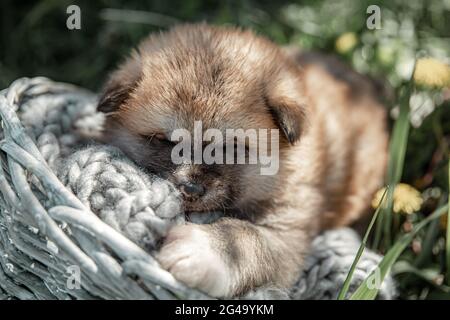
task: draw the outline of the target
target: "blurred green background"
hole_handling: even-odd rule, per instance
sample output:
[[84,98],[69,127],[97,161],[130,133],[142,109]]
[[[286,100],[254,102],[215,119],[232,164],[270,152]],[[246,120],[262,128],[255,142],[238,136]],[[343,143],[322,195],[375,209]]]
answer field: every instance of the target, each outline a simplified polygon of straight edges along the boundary
[[[433,47],[435,51],[449,51],[450,23],[450,0],[351,1],[347,0],[304,1],[238,0],[219,1],[205,0],[175,0],[127,1],[123,0],[99,1],[48,0],[44,1],[25,1],[3,0],[0,5],[1,34],[0,39],[0,87],[5,87],[13,80],[21,76],[45,75],[53,79],[71,82],[96,90],[108,71],[112,69],[123,56],[149,32],[165,29],[174,23],[204,21],[216,24],[229,24],[249,27],[281,44],[292,43],[307,48],[318,48],[328,51],[334,51],[336,39],[345,32],[354,32],[357,36],[358,46],[350,58],[360,71],[379,74],[397,67],[401,73],[401,66],[397,65],[399,56],[410,56],[419,45]],[[382,9],[382,29],[376,32],[366,29],[366,7],[377,3]],[[76,3],[81,9],[81,30],[70,30],[66,29],[67,7]],[[111,12],[108,8],[120,10]]]
[[[400,236],[409,232],[435,209],[448,201],[448,169],[450,134],[450,0],[336,1],[292,0],[272,1],[239,0],[217,1],[208,0],[98,1],[87,0],[79,1],[23,1],[3,0],[0,4],[0,88],[6,87],[15,79],[25,76],[46,76],[55,80],[69,82],[97,91],[108,74],[133,47],[150,32],[166,29],[175,23],[204,21],[221,25],[226,24],[248,27],[280,44],[292,44],[307,49],[320,50],[338,55],[360,72],[367,74],[383,83],[390,94],[384,97],[391,115],[390,123],[394,124],[399,114],[398,99],[410,81],[412,67],[417,57],[429,57],[433,59],[422,65],[422,75],[416,82],[412,92],[408,110],[409,124],[405,141],[396,140],[397,152],[405,145],[406,153],[394,167],[394,172],[400,176],[400,181],[387,177],[386,181],[403,182],[417,189],[423,204],[411,214],[390,212],[377,225],[376,232],[384,241],[374,240],[371,247],[385,254]],[[417,234],[392,269],[398,281],[401,298],[411,299],[450,298],[450,270],[446,258],[450,261],[450,243],[446,244],[446,219],[434,221]],[[66,29],[67,6],[77,4],[81,9],[81,30]],[[381,9],[381,29],[369,30],[366,25],[368,5],[378,5]],[[409,195],[405,193],[402,200],[408,202]],[[401,135],[399,130],[392,135]]]

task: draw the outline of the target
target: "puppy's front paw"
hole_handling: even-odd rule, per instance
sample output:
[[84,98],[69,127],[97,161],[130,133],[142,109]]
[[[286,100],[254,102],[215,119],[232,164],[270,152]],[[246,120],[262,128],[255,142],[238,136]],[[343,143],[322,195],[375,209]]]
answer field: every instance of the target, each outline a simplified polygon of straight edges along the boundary
[[171,272],[173,276],[190,287],[199,289],[208,294],[215,297],[227,297],[231,295],[232,279],[232,273],[229,266],[225,263],[219,253],[211,245],[212,238],[209,235],[201,226],[195,225],[180,225],[171,229],[157,257],[162,267]]

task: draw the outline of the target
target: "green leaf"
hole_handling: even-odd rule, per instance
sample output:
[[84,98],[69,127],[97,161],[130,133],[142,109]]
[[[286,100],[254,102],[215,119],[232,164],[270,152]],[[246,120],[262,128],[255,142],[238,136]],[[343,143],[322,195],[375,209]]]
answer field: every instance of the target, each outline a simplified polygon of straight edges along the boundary
[[450,230],[449,226],[450,222],[450,160],[449,162],[448,168],[449,188],[448,205],[449,209],[447,213],[447,217],[446,236],[446,258],[447,284],[449,284],[450,286]]
[[435,281],[442,275],[439,271],[439,266],[432,268],[419,269],[410,263],[406,261],[399,261],[392,267],[392,275],[398,275],[404,273],[406,273],[410,275],[414,275],[419,278],[426,281],[430,284],[435,287],[439,290],[445,292],[450,292],[450,287],[442,284],[439,284]]
[[354,271],[359,260],[363,253],[371,230],[377,218],[386,194],[390,186],[387,186],[379,202],[376,210],[366,231],[364,237],[355,257],[354,261],[352,263],[351,267],[343,284],[343,286],[338,296],[337,300],[342,300],[346,297],[353,275]]
[[395,187],[400,181],[402,175],[410,126],[409,116],[410,112],[409,103],[412,87],[411,82],[405,87],[400,100],[400,113],[395,123],[389,147],[389,160],[387,174],[387,180],[388,184],[391,188],[387,195],[387,206],[382,211],[380,218],[377,222],[375,235],[374,246],[378,248],[382,236],[384,236],[386,248],[389,244],[391,239],[390,233],[391,233],[392,218],[393,198]]
[[417,224],[411,232],[403,235],[397,241],[388,251],[375,270],[373,270],[370,274],[362,283],[349,299],[353,300],[371,300],[375,299],[383,281],[393,265],[404,250],[411,242],[416,234],[420,230],[433,220],[438,218],[448,210],[448,204],[436,210],[433,214],[432,214]]
[[380,218],[377,222],[375,235],[374,246],[378,247],[381,240],[383,238],[385,248],[389,247],[391,240],[391,233],[393,201],[393,196],[396,185],[400,182],[402,176],[410,125],[409,117],[410,113],[409,103],[412,90],[412,80],[405,87],[400,99],[400,112],[394,126],[389,147],[389,159],[387,173],[387,184],[391,187],[387,195],[387,206],[383,208],[381,213]]

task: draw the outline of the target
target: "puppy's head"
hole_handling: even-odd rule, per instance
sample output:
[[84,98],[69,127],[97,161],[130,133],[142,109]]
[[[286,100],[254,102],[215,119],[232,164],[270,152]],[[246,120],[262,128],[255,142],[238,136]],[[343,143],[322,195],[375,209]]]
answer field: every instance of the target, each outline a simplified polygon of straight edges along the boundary
[[[260,164],[203,164],[187,163],[175,164],[171,156],[177,141],[170,141],[174,130],[182,128],[194,135],[196,121],[201,121],[203,133],[209,129],[217,129],[225,135],[223,143],[230,144],[225,133],[227,129],[279,129],[280,170],[282,170],[283,154],[300,139],[304,126],[305,109],[302,103],[301,88],[297,66],[281,52],[279,48],[268,40],[255,36],[252,32],[199,25],[185,25],[173,29],[166,33],[149,36],[111,77],[105,87],[97,109],[108,114],[105,130],[105,141],[116,145],[143,167],[174,182],[185,196],[186,211],[206,211],[220,209],[240,209],[251,206],[270,197],[279,184],[279,175],[261,175]],[[203,141],[203,147],[209,144]]]

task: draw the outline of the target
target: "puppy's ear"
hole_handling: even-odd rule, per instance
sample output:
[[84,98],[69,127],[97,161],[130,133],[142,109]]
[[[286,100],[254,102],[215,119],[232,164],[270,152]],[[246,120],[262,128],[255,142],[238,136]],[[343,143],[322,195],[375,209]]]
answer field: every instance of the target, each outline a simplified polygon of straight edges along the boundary
[[108,80],[104,86],[98,103],[97,110],[101,112],[108,113],[116,111],[129,97],[130,93],[133,91],[141,77],[142,68],[141,67],[141,63],[139,57],[135,54],[120,66],[118,70],[111,74]]
[[288,72],[283,72],[278,78],[273,80],[267,87],[266,101],[270,112],[278,126],[281,130],[289,143],[293,144],[299,140],[306,127],[306,106],[304,97],[302,94],[302,88],[299,77],[296,73]]

